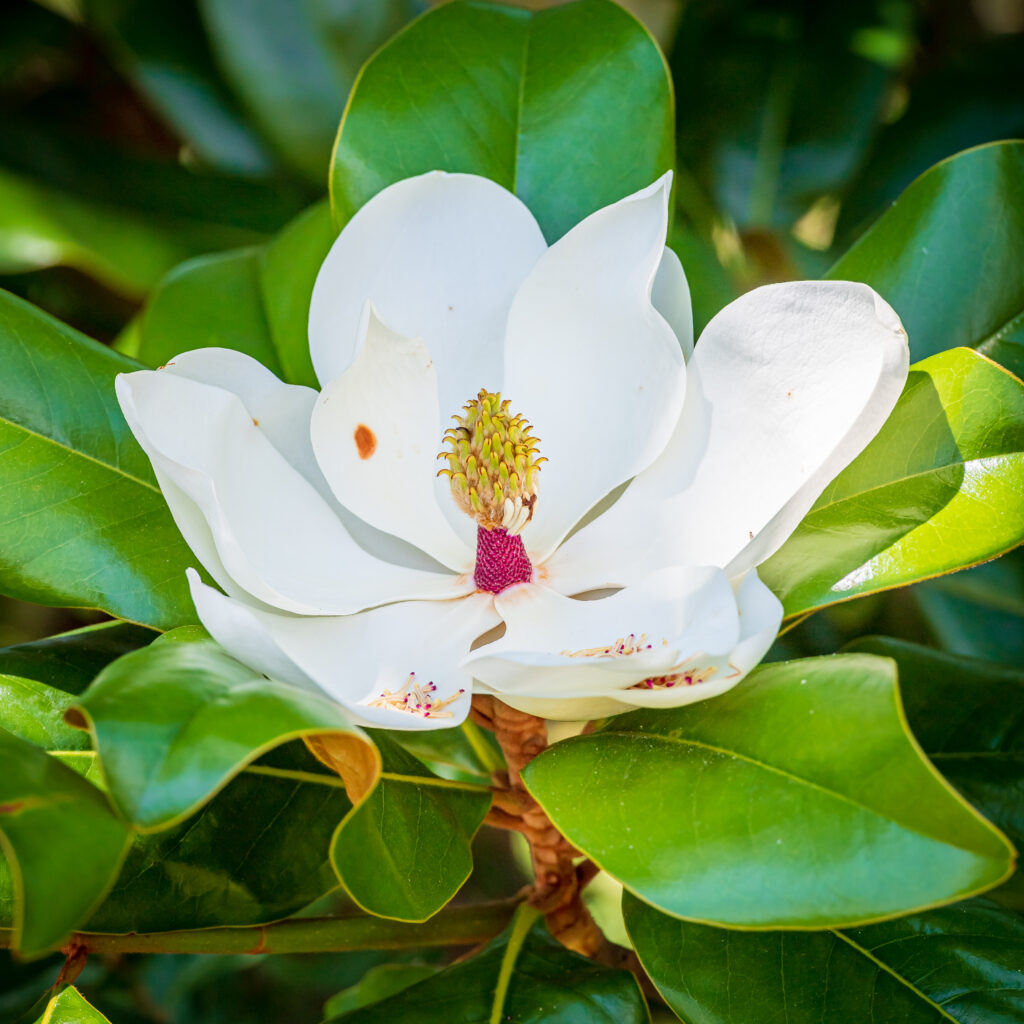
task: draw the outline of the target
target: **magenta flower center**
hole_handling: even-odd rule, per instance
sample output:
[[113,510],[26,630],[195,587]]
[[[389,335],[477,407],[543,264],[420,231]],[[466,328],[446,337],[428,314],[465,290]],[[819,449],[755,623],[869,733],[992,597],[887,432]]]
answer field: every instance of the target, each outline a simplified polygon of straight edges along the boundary
[[477,537],[477,555],[474,573],[474,581],[478,589],[497,594],[514,585],[531,581],[533,569],[519,534],[510,534],[503,528],[489,530],[479,525]]

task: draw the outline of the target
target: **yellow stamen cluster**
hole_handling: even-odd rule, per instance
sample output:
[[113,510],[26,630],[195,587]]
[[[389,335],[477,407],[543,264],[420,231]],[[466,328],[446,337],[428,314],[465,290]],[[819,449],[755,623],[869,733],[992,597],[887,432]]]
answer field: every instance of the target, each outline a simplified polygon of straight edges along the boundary
[[446,431],[443,442],[448,448],[437,457],[448,461],[448,466],[437,473],[449,477],[452,493],[458,505],[487,530],[504,529],[511,534],[518,534],[531,519],[537,495],[537,480],[540,464],[547,460],[537,455],[538,439],[531,434],[532,426],[520,415],[511,416],[509,400],[502,400],[500,394],[481,389],[477,397],[466,403],[462,415],[452,416],[457,424]]

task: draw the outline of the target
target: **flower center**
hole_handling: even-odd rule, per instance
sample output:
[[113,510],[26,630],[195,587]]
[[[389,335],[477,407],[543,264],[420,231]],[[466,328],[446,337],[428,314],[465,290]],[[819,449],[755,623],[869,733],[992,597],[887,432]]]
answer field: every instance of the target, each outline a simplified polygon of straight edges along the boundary
[[538,439],[532,435],[532,427],[521,415],[511,415],[509,400],[481,388],[476,398],[467,402],[461,415],[454,415],[455,425],[446,431],[443,442],[446,448],[438,457],[449,462],[438,474],[448,476],[452,494],[459,507],[478,523],[477,558],[474,580],[480,589],[495,593],[532,578],[532,567],[519,534],[532,517],[536,501],[539,467],[546,459],[537,455]]

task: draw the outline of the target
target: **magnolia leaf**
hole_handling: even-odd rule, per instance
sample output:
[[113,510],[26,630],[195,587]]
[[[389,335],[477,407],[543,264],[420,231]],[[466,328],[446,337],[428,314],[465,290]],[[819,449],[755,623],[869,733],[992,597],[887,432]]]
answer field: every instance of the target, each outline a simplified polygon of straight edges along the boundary
[[343,709],[323,695],[269,680],[238,663],[195,626],[167,634],[148,647],[118,659],[101,672],[70,713],[75,724],[87,724],[93,734],[113,801],[137,830],[165,829],[189,816],[244,767],[265,752],[292,739],[328,732],[353,750],[352,758],[378,757],[364,735],[352,725]]
[[786,543],[758,569],[763,580],[783,601],[787,615],[795,615],[837,602],[958,570],[999,555],[1024,540],[1024,385],[1009,372],[977,353],[962,348],[941,353],[915,365],[893,413],[864,451],[829,485]]
[[35,641],[0,648],[0,671],[34,680],[71,694],[81,693],[101,669],[117,658],[149,643],[158,635],[154,631],[124,622],[104,622]]
[[326,201],[303,212],[266,245],[195,258],[176,268],[164,278],[152,294],[137,327],[137,357],[151,366],[163,365],[184,351],[206,347],[222,347],[241,351],[252,356],[288,382],[315,386],[316,380],[311,363],[307,335],[308,308],[316,275],[336,235]]
[[509,928],[470,959],[464,960],[377,1003],[348,1012],[342,1019],[348,1024],[450,1024],[454,1021],[508,1022],[526,1024],[649,1024],[648,1010],[633,974],[602,966],[568,951],[551,937],[533,909],[521,906]]
[[121,618],[165,628],[195,619],[184,569],[195,561],[177,529],[153,477],[149,461],[134,440],[116,402],[113,380],[117,373],[138,369],[136,363],[95,343],[22,300],[0,290],[0,453],[0,592],[45,605],[99,608]]
[[0,842],[13,883],[14,946],[24,957],[38,956],[58,946],[86,919],[113,882],[130,841],[129,832],[112,811],[104,795],[80,775],[37,747],[0,729]]
[[673,93],[664,60],[648,33],[633,17],[609,0],[581,0],[536,12],[481,3],[452,3],[431,11],[396,36],[366,64],[352,92],[335,148],[331,173],[331,198],[337,224],[343,224],[371,197],[398,180],[434,170],[471,173],[488,177],[518,195],[531,210],[551,243],[588,214],[650,184],[673,165]]
[[912,352],[918,359],[957,345],[973,347],[1024,376],[1024,283],[1018,270],[1024,255],[1024,142],[1015,141],[979,146],[940,162],[912,183],[897,201],[827,274],[833,279],[861,281],[872,286],[897,310],[908,332]]
[[335,867],[348,893],[363,910],[373,914],[410,921],[424,921],[438,911],[457,893],[472,871],[471,842],[489,808],[492,800],[487,786],[439,778],[383,732],[372,731],[383,761],[383,770],[376,784],[339,825],[331,852]]
[[1001,829],[1019,848],[1024,846],[1024,669],[942,653],[914,644],[883,637],[870,637],[855,641],[846,649],[894,658],[899,667],[900,687],[907,718],[913,733],[936,767],[972,804]]
[[875,1024],[941,1024],[952,1020],[966,1024],[1016,1024],[1024,1013],[1024,924],[1020,916],[979,899],[863,928],[814,932],[747,932],[716,928],[668,917],[626,893],[622,904],[629,933],[645,969],[670,1007],[688,1024],[749,1024],[754,1021],[785,1021],[789,1024],[839,1024],[870,1019]]
[[36,1024],[110,1024],[107,1018],[88,1003],[74,987],[67,987],[48,1001],[44,1013],[37,1019]]
[[366,972],[358,983],[335,994],[324,1005],[324,1016],[327,1023],[352,1011],[381,1001],[404,990],[414,984],[438,973],[440,968],[434,965],[413,963],[390,963],[377,965]]
[[571,842],[643,900],[675,916],[701,922],[754,929],[848,927],[961,899],[997,885],[1012,874],[1014,853],[1005,837],[978,815],[940,778],[909,735],[896,684],[896,667],[893,661],[859,653],[763,666],[736,688],[712,700],[678,708],[635,712],[614,718],[595,733],[560,742],[532,762],[523,773],[528,788]]

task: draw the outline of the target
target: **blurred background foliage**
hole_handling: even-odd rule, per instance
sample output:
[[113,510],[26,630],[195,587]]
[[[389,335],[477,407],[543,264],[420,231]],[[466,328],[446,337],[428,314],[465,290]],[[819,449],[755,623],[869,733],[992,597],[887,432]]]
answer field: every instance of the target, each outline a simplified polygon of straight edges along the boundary
[[[420,0],[6,0],[0,7],[0,284],[102,341],[132,352],[135,317],[169,287],[188,286],[180,271],[160,290],[157,286],[171,270],[190,257],[261,244],[326,194],[328,159],[347,95],[363,61],[396,30],[430,5]],[[764,282],[822,275],[918,175],[937,162],[972,145],[1024,136],[1024,0],[852,0],[843,4],[790,0],[634,0],[625,3],[662,43],[676,84],[678,164],[673,242],[690,279],[698,329],[735,295]],[[79,984],[122,1022],[314,1020],[326,998],[386,957],[366,954],[301,958],[93,957]],[[829,653],[867,633],[882,633],[997,662],[1024,664],[1024,551],[973,570],[818,612],[779,639],[773,658]],[[0,646],[31,640],[99,618],[94,613],[54,610],[0,598]],[[10,1019],[54,977],[60,960],[17,966],[4,953],[0,963],[0,1018]],[[477,842],[503,844],[502,856],[477,856],[476,896],[512,894],[524,881],[501,836],[485,833]],[[244,272],[250,257],[224,263]]]

